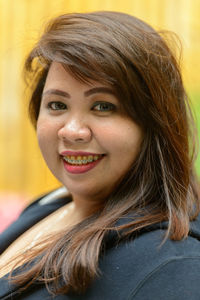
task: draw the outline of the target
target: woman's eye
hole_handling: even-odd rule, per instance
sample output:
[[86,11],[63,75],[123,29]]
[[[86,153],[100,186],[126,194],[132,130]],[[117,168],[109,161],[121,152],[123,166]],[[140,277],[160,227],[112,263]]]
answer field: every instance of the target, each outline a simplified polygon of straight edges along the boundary
[[97,111],[101,111],[106,112],[113,111],[117,108],[116,107],[114,104],[105,102],[100,103],[96,104],[93,106],[93,110]]
[[58,101],[53,101],[48,103],[48,108],[52,110],[65,110],[67,108],[66,104],[63,103]]

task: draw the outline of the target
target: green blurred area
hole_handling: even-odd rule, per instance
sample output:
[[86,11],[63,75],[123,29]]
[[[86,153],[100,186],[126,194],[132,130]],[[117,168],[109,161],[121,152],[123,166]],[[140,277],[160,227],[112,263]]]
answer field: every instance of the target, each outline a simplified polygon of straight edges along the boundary
[[[195,121],[197,126],[198,134],[198,143],[200,144],[200,112],[200,92],[198,93],[192,92],[194,93],[189,94],[190,100],[191,98],[192,105],[192,109],[194,113]],[[200,178],[200,153],[199,151],[200,149],[198,149],[198,156],[195,164],[197,172]]]

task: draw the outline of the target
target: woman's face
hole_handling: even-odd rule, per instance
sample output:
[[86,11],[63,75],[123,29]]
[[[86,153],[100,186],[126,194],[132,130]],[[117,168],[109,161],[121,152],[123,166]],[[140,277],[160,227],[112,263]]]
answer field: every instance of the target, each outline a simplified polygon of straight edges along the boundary
[[93,82],[89,84],[79,82],[58,63],[53,62],[50,68],[44,88],[39,116],[37,124],[37,134],[40,147],[45,160],[52,173],[58,178],[74,197],[81,197],[89,199],[104,199],[112,190],[127,171],[135,159],[139,151],[143,135],[140,127],[124,114],[119,101],[111,87],[103,85],[98,82]]

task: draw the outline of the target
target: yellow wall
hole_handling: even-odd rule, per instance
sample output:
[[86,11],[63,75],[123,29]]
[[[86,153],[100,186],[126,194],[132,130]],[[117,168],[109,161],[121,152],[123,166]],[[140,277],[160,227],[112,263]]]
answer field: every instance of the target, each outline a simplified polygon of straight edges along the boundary
[[[0,151],[0,191],[7,190],[26,194],[30,197],[35,196],[59,185],[47,169],[42,159],[38,149],[35,133],[30,124],[26,114],[27,104],[25,99],[21,73],[24,59],[27,53],[40,33],[42,27],[49,18],[61,13],[72,12],[81,12],[97,10],[111,10],[120,11],[132,14],[145,20],[158,29],[167,29],[175,31],[181,38],[183,45],[183,67],[184,77],[187,88],[191,94],[195,93],[200,95],[200,90],[199,86],[200,78],[200,20],[199,16],[200,8],[200,0],[0,0],[0,138],[1,142]],[[197,97],[195,101],[200,101]]]

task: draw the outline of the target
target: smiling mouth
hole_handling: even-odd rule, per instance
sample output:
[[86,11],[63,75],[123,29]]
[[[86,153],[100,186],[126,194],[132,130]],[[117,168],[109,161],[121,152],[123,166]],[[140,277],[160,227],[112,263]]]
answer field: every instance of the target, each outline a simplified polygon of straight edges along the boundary
[[86,165],[99,160],[105,155],[103,154],[99,154],[97,155],[93,155],[83,156],[77,155],[79,156],[72,156],[66,155],[68,156],[63,156],[64,161],[71,165],[78,165],[78,166],[82,165]]

